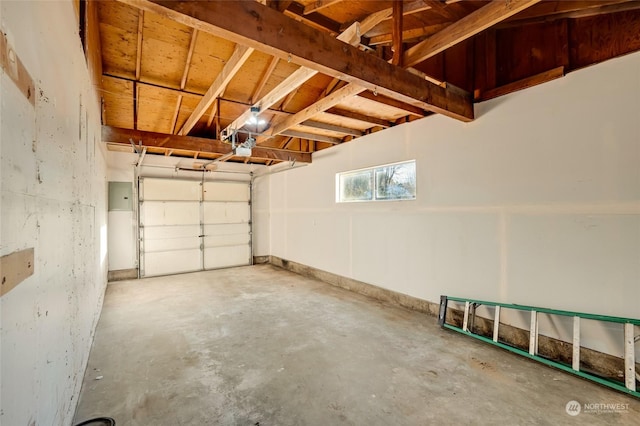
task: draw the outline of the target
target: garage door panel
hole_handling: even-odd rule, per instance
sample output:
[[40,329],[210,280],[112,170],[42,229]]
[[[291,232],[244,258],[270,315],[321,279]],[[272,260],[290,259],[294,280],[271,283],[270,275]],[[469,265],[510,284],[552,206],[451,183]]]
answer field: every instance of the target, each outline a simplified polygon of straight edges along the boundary
[[208,224],[204,225],[204,235],[208,237],[211,236],[221,236],[237,234],[241,234],[250,235],[250,225],[247,223],[240,223],[238,224]]
[[145,276],[149,276],[164,275],[176,273],[197,271],[202,269],[201,265],[200,248],[192,250],[183,250],[167,252],[145,253],[144,262]]
[[199,250],[201,242],[200,237],[188,237],[164,239],[146,239],[144,243],[144,250],[145,254],[153,252],[164,252],[180,250],[191,249]]
[[250,248],[247,244],[240,246],[221,247],[213,248],[209,248],[205,250],[204,265],[205,269],[212,269],[225,267],[245,265],[249,264],[250,256]]
[[250,198],[250,192],[248,184],[244,182],[204,182],[204,201],[243,201],[248,202]]
[[158,179],[144,178],[143,181],[141,198],[145,201],[154,200],[181,201],[199,201],[201,189],[200,182],[196,181],[191,181],[167,179]]
[[204,242],[205,250],[215,247],[219,247],[241,245],[248,245],[250,242],[250,238],[248,234],[236,234],[232,235],[216,236],[205,237]]
[[140,223],[141,242],[140,246],[141,276],[153,276],[251,264],[250,188],[248,182],[206,182],[201,186],[201,182],[143,178],[141,182]]
[[249,205],[245,202],[204,202],[204,224],[221,223],[236,223],[249,222],[250,216],[250,212]]
[[170,239],[183,237],[198,236],[200,232],[200,225],[179,225],[175,226],[144,226],[144,236],[145,240]]
[[161,202],[153,201],[142,202],[141,213],[142,224],[146,226],[157,226],[199,224],[200,220],[200,207],[198,202],[175,202],[163,201]]

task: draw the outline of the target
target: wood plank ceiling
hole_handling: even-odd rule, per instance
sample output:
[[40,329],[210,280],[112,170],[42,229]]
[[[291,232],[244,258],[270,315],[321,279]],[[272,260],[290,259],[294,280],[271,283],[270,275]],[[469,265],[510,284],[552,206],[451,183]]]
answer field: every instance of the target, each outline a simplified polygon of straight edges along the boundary
[[[477,1],[435,0],[382,1],[374,0],[222,1],[204,2],[140,0],[90,1],[85,2],[85,50],[100,55],[101,69],[96,82],[103,102],[103,139],[113,150],[132,150],[131,141],[146,147],[147,153],[272,165],[284,161],[310,162],[313,152],[344,143],[364,135],[438,113],[463,121],[473,120],[473,103],[551,80],[579,68],[640,49],[640,1],[556,1],[522,0]],[[257,143],[250,157],[233,156],[230,141],[234,133],[238,144],[253,136]]]

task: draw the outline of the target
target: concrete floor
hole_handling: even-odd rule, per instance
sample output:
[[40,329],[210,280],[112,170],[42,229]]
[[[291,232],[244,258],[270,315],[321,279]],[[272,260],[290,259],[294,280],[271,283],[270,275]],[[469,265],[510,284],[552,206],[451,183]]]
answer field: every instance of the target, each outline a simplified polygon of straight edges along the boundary
[[[436,318],[383,304],[349,292],[266,265],[113,283],[109,285],[82,389],[75,422],[99,415],[111,416],[121,425],[403,425],[460,424],[522,425],[605,424],[638,425],[640,421],[640,401],[437,326]],[[619,413],[582,413],[574,417],[566,414],[565,405],[573,399],[583,404],[624,404]]]

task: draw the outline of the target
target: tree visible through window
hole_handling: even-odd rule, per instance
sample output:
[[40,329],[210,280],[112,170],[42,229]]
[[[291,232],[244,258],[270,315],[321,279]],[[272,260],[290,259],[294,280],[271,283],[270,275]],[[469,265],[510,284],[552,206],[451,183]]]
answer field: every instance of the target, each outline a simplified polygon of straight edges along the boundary
[[337,173],[337,201],[341,202],[416,199],[416,182],[415,161],[409,161],[350,172]]

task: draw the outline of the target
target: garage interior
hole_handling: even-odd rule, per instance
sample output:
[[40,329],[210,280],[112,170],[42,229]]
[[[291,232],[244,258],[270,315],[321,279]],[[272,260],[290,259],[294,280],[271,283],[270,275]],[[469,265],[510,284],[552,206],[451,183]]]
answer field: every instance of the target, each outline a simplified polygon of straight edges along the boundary
[[[182,2],[149,0],[21,2],[1,1],[0,228],[1,292],[0,423],[10,425],[67,425],[106,415],[120,424],[531,424],[636,424],[640,414],[640,106],[640,1],[438,0],[376,1],[335,0]],[[438,326],[442,296],[449,296],[445,328]]]

